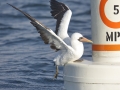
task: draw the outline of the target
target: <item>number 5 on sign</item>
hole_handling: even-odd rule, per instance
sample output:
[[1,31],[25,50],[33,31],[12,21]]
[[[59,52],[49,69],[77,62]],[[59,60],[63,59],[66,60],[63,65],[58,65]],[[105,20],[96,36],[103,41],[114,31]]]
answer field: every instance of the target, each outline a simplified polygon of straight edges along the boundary
[[119,5],[114,5],[114,10],[115,10],[114,14],[116,15],[119,14],[119,8],[118,10]]
[[[100,3],[99,11],[101,19],[102,19],[103,23],[107,26],[111,28],[118,29],[116,28],[120,28],[120,21],[118,22],[114,22],[108,19],[106,15],[105,14],[105,6],[108,1],[109,0],[101,0]],[[118,5],[114,5],[113,10],[114,10],[113,14],[116,15],[118,15],[120,13],[119,10],[120,6]]]

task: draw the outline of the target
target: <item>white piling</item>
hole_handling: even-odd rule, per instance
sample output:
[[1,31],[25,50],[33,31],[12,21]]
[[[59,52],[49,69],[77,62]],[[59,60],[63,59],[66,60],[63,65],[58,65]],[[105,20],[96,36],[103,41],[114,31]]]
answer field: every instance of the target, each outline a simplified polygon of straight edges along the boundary
[[85,60],[84,60],[81,62],[69,62],[64,68],[64,85],[66,89],[67,90],[120,90],[120,0],[91,0],[91,9],[92,27],[92,37],[93,43],[94,43],[92,47],[93,51],[93,61]]
[[91,9],[92,25],[92,39],[94,43],[93,46],[93,60],[97,62],[120,62],[120,0],[91,0]]

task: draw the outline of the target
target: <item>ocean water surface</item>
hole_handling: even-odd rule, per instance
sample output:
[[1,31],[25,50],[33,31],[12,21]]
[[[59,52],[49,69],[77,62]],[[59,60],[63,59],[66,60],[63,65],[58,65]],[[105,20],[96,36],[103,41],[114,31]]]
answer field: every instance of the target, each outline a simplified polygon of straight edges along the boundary
[[[54,73],[55,69],[55,67],[53,63],[53,60],[56,55],[54,51],[49,48],[49,45],[45,45],[37,32],[37,30],[28,22],[30,22],[25,16],[8,5],[7,3],[9,3],[15,6],[28,13],[42,23],[53,30],[55,30],[56,22],[56,20],[51,16],[50,11],[50,5],[49,0],[0,0],[0,90],[63,90],[64,81],[63,80],[63,69],[64,68],[60,67],[59,75],[57,80],[53,80]],[[73,14],[72,15],[71,21],[69,27],[69,32],[68,30],[69,35],[70,35],[75,32],[79,32],[83,34],[87,38],[91,39],[91,26],[90,5],[90,0],[59,0],[57,1],[63,2],[68,5],[70,9],[71,9]],[[91,44],[85,43],[84,43],[85,47],[85,51],[83,56],[82,58],[91,60],[92,53],[91,50]]]

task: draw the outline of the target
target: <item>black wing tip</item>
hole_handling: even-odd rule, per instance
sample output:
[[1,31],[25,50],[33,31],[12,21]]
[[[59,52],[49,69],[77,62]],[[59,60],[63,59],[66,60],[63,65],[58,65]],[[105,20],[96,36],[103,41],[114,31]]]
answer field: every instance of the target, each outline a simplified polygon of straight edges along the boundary
[[15,9],[23,13],[24,15],[23,11],[22,11],[16,7],[11,4],[7,3],[9,5]]
[[69,10],[69,7],[65,4],[61,2],[59,2],[55,0],[51,0],[50,3],[50,7],[52,10],[52,11],[56,12],[65,11]]
[[50,0],[51,7],[54,3],[54,5],[60,5],[60,4],[64,5],[64,8],[65,6],[68,10],[70,8],[65,4],[62,2],[61,2],[54,0]]
[[9,5],[12,5],[8,3],[6,3]]
[[7,4],[16,9],[18,8],[15,7],[11,4],[7,3]]
[[[32,21],[30,23],[34,26],[36,27],[35,24],[36,22],[38,25],[38,23],[43,27],[47,29],[43,24],[37,21],[37,20],[27,13],[12,5],[8,3],[7,4],[11,6],[22,13],[30,20]],[[34,23],[34,22],[35,22],[35,23]]]
[[15,9],[19,11],[25,15],[28,19],[32,21],[36,21],[34,18],[27,13],[14,6],[8,3],[7,4],[11,6]]
[[61,4],[65,4],[60,2],[59,2],[55,0],[51,0],[50,3],[51,6],[57,6]]
[[11,6],[17,10],[19,9],[17,8],[11,4],[7,3],[7,4]]
[[[54,1],[52,0],[52,2],[50,3],[51,4],[50,8],[51,8],[50,14],[51,13],[51,16],[53,16],[56,19],[59,17],[60,14],[64,14],[67,10],[69,10],[69,7],[63,3],[62,3],[55,0]],[[55,2],[54,2],[55,1]]]
[[9,3],[6,3],[11,6],[13,6]]

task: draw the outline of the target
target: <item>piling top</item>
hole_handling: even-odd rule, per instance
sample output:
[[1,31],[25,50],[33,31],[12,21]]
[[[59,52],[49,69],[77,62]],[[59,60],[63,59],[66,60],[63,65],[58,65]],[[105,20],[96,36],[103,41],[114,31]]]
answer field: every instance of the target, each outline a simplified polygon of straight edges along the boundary
[[[111,83],[120,84],[120,63],[115,63],[113,64],[109,63],[105,63],[101,62],[101,63],[89,61],[88,60],[84,60],[81,62],[69,62],[69,63],[65,65],[64,70],[64,80],[67,81],[73,82],[88,83],[108,83],[106,84]],[[112,70],[112,74],[111,72]]]

